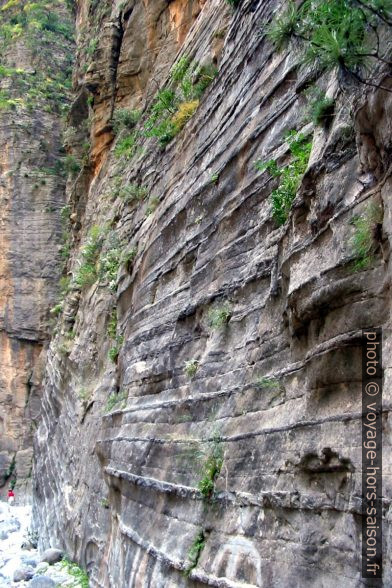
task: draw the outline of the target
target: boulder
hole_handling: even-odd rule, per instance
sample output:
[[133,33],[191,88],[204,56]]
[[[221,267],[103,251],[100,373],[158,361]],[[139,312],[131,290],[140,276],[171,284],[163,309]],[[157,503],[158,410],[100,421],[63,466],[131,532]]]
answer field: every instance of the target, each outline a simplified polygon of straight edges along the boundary
[[26,556],[22,556],[21,558],[23,565],[28,566],[32,566],[30,567],[36,568],[38,563],[37,559],[34,558],[28,555],[24,555]]
[[36,574],[45,574],[49,567],[49,564],[46,562],[42,562],[38,564],[36,568]]
[[23,566],[14,571],[13,580],[15,582],[27,581],[34,577],[34,569],[30,566]]
[[50,576],[52,580],[55,582],[56,586],[66,586],[69,581],[73,584],[75,579],[63,573],[52,573],[52,571]]
[[28,586],[32,588],[55,588],[56,584],[55,584],[54,580],[53,580],[47,576],[41,575],[37,576],[36,576],[29,582]]
[[0,522],[0,540],[4,540],[8,538],[9,534],[18,531],[20,528],[20,523],[15,517],[11,517],[9,518],[4,520]]
[[21,549],[24,550],[32,550],[36,549],[36,548],[30,540],[25,540],[21,545]]
[[42,555],[41,558],[41,562],[46,562],[50,564],[54,564],[62,560],[62,559],[64,555],[63,551],[53,548],[49,548],[51,549],[47,549]]

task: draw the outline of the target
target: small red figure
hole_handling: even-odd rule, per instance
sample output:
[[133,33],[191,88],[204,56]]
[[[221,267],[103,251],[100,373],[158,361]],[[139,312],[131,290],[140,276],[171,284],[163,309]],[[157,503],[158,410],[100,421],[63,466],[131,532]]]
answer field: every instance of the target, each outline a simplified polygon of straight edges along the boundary
[[15,497],[15,495],[13,491],[11,487],[8,491],[8,502],[9,506],[10,504],[11,506],[14,501]]

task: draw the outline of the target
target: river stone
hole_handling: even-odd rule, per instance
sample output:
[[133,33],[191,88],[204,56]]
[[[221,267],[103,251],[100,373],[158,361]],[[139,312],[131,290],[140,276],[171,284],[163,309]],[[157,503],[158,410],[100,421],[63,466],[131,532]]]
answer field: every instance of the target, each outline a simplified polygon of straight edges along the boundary
[[9,534],[18,531],[20,528],[20,523],[15,517],[11,517],[1,522],[0,523],[0,540],[4,540],[8,538]]
[[30,566],[21,566],[23,567],[19,568],[14,572],[13,579],[14,582],[28,581],[29,580],[33,577],[34,573],[34,569]]
[[50,565],[46,562],[39,562],[36,568],[36,573],[43,574],[48,570],[49,566]]
[[24,565],[28,566],[32,566],[34,568],[38,567],[37,566],[37,559],[27,556],[22,556],[21,559]]
[[32,588],[53,588],[57,585],[56,584],[52,579],[47,576],[41,575],[43,576],[36,576],[29,582],[28,586]]
[[51,549],[47,549],[42,555],[41,558],[41,562],[46,562],[50,564],[54,564],[62,560],[64,554],[61,550],[54,548],[49,548]]
[[[66,585],[67,582],[70,581],[70,577],[67,575],[63,573],[51,573],[50,578],[55,582],[56,586],[61,586]],[[74,579],[71,580],[74,581]],[[49,569],[48,572],[49,574]]]

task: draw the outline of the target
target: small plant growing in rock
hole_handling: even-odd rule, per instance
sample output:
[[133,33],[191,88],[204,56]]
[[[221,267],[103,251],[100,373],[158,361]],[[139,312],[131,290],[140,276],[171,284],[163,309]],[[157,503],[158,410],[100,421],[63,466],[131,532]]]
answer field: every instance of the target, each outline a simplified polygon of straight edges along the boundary
[[71,213],[71,207],[68,205],[66,205],[62,207],[60,211],[60,217],[61,221],[64,226],[68,226],[69,221]]
[[210,181],[212,184],[216,184],[217,183],[219,179],[219,174],[217,173],[215,173],[211,175]]
[[185,373],[186,373],[188,377],[193,378],[198,370],[199,364],[198,360],[194,359],[192,359],[185,362]]
[[291,162],[285,166],[279,167],[276,160],[270,160],[266,162],[257,161],[254,166],[260,171],[268,171],[272,177],[279,179],[279,186],[271,193],[272,215],[278,226],[283,225],[287,220],[293,201],[300,186],[302,179],[307,167],[311,151],[312,143],[308,141],[306,136],[295,131],[291,131],[287,136],[287,141],[291,158]]
[[128,394],[126,391],[122,391],[117,394],[111,394],[108,399],[106,404],[105,411],[106,413],[111,412],[114,408],[118,409],[122,408],[121,409],[125,407],[127,399],[128,399]]
[[281,385],[280,381],[276,378],[266,377],[259,377],[255,382],[256,387],[262,389],[276,390],[280,390],[281,389]]
[[137,150],[137,137],[135,133],[126,136],[118,141],[115,147],[114,151],[115,157],[119,158],[123,157],[128,160],[132,158],[135,154]]
[[81,402],[85,403],[88,401],[90,394],[90,392],[85,388],[81,388],[78,393],[78,396]]
[[220,437],[216,436],[210,445],[209,454],[202,468],[202,477],[198,485],[198,488],[204,499],[208,501],[212,498],[215,488],[215,482],[220,473],[223,463],[223,456],[222,441]]
[[113,344],[109,350],[108,355],[111,360],[115,363],[117,362],[120,351],[124,341],[124,337],[117,334],[117,311],[115,307],[111,313],[107,328],[107,333],[109,337],[113,340]]
[[65,557],[61,562],[61,566],[70,576],[74,577],[77,582],[78,588],[89,588],[89,579],[86,571],[81,568],[76,564],[69,559]]
[[107,284],[110,290],[113,292],[116,290],[117,282],[117,276],[118,270],[120,266],[121,254],[121,249],[117,248],[113,248],[108,250],[100,256],[99,265],[99,273],[100,281]]
[[76,284],[81,287],[90,286],[97,280],[97,264],[98,256],[102,246],[103,240],[103,230],[98,226],[93,226],[89,233],[87,241],[82,250],[82,260],[74,278]]
[[354,266],[354,271],[360,271],[369,267],[373,261],[375,244],[375,238],[381,227],[382,219],[382,210],[380,206],[374,203],[370,203],[366,208],[363,215],[356,217],[351,221],[354,226],[354,233],[350,241],[351,248],[355,257]]
[[201,555],[206,543],[206,537],[202,528],[196,536],[188,552],[188,557],[189,563],[184,572],[186,576],[189,576],[191,572],[197,565]]
[[328,127],[332,120],[334,113],[335,102],[332,98],[328,98],[319,88],[313,88],[308,94],[309,101],[308,110],[308,116],[315,126],[321,126]]
[[73,346],[73,342],[76,336],[76,335],[75,331],[71,330],[64,333],[64,337],[62,341],[59,343],[57,348],[58,352],[62,355],[67,356],[71,353]]
[[216,435],[209,446],[208,454],[202,468],[202,477],[198,485],[199,490],[203,496],[204,500],[210,501],[215,491],[215,482],[221,471],[223,463],[223,455],[222,440],[219,435]]
[[141,112],[138,110],[132,110],[123,108],[125,109],[118,109],[114,112],[112,120],[114,133],[117,134],[123,129],[132,130],[136,125],[139,121],[141,117]]
[[146,216],[150,216],[155,211],[159,204],[159,198],[155,196],[154,196],[150,198],[147,209],[146,210]]
[[209,326],[213,329],[219,329],[225,326],[228,322],[231,316],[231,311],[227,304],[217,308],[210,309],[208,316],[208,320]]
[[67,173],[74,176],[80,172],[81,168],[81,163],[72,155],[67,155],[64,160],[64,169],[65,169]]
[[84,263],[79,269],[76,277],[75,278],[75,283],[82,288],[89,286],[95,283],[96,279],[96,268],[95,264]]
[[59,286],[61,295],[64,297],[67,295],[70,289],[71,282],[71,278],[68,276],[62,276],[59,281]]
[[107,498],[102,498],[100,502],[101,506],[105,509],[109,509],[110,507],[110,506],[109,502]]
[[113,363],[117,363],[118,357],[120,353],[124,340],[123,336],[119,335],[118,335],[115,340],[114,344],[112,346],[109,350],[108,355],[110,359]]
[[151,109],[149,117],[145,125],[145,133],[147,137],[156,137],[159,141],[161,147],[165,147],[182,129],[198,108],[200,99],[205,90],[217,75],[217,69],[212,65],[199,66],[196,62],[192,62],[188,56],[182,56],[172,69],[168,86],[157,93],[156,99]]
[[389,57],[383,48],[377,29],[379,25],[391,27],[392,8],[391,3],[378,0],[355,1],[339,0],[316,0],[298,3],[290,0],[283,3],[284,8],[267,29],[267,34],[277,50],[281,50],[291,43],[301,50],[301,62],[325,71],[338,70],[342,79],[350,79],[363,84],[372,86],[376,85],[366,76],[371,69],[368,63],[385,63]]
[[134,246],[129,250],[123,254],[122,262],[123,262],[128,272],[130,273],[132,268],[133,263],[137,255],[138,250],[138,246]]
[[135,184],[131,184],[128,186],[126,186],[121,189],[118,194],[120,198],[124,200],[127,203],[134,201],[141,201],[146,198],[148,194],[148,190],[146,187]]
[[178,134],[183,128],[188,121],[195,113],[200,103],[199,99],[189,100],[191,101],[184,102],[179,105],[176,113],[172,116],[171,121],[173,127],[173,131],[174,135]]
[[211,65],[204,65],[196,69],[195,74],[195,78],[196,80],[193,87],[193,94],[196,98],[200,99],[208,87],[218,75],[218,69],[214,65],[210,64]]
[[156,99],[151,109],[150,115],[145,124],[145,133],[147,137],[157,137],[162,147],[170,142],[174,136],[174,130],[169,118],[175,114],[178,101],[176,94],[173,89],[166,88],[158,92]]
[[116,233],[112,230],[108,236],[106,241],[104,250],[101,253],[99,257],[97,273],[99,278],[100,283],[109,287],[110,291],[115,292],[117,285],[117,276],[121,261],[122,252],[120,243]]
[[55,316],[59,316],[62,312],[63,308],[63,302],[61,302],[56,305],[50,310],[50,313]]
[[118,309],[114,308],[111,313],[109,323],[108,321],[107,332],[108,336],[112,339],[115,339],[117,334],[117,310]]
[[86,53],[89,57],[93,57],[98,47],[98,39],[94,38],[96,39],[91,39],[87,47],[86,48]]

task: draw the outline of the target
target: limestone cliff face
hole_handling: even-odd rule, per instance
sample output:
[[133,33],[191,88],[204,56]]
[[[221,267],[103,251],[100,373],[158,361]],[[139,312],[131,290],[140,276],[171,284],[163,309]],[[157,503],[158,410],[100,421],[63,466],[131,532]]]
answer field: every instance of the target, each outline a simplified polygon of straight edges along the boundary
[[[77,1],[78,54],[74,80],[75,101],[69,116],[68,152],[83,163],[68,184],[68,227],[72,252],[67,268],[70,284],[46,362],[41,422],[35,438],[34,510],[42,546],[59,546],[88,569],[91,586],[120,588],[146,586],[360,587],[361,451],[360,336],[363,327],[383,326],[385,345],[385,430],[389,431],[390,275],[390,120],[392,113],[391,95],[379,89],[353,96],[351,107],[332,76],[321,81],[335,100],[335,114],[327,129],[307,123],[302,89],[312,80],[310,74],[297,69],[293,54],[275,54],[262,29],[277,8],[277,2],[245,0],[233,11],[225,0],[138,0],[99,2]],[[277,183],[267,172],[256,169],[255,162],[273,159],[283,166],[290,160],[285,133],[294,129],[309,135],[312,146],[308,166],[286,223],[278,228],[272,216],[270,196]],[[149,133],[157,95],[185,60],[199,65],[189,83],[198,84],[210,75],[203,92],[166,110],[166,126]],[[371,259],[355,272],[354,219],[370,215],[368,204],[377,209]],[[388,523],[385,519],[385,586],[392,584]],[[385,508],[389,507],[389,438],[385,434]],[[122,108],[141,111],[129,122],[118,124]],[[181,129],[172,127],[186,107],[193,112]],[[91,140],[91,151],[82,150],[85,139]]]
[[[59,172],[61,141],[61,108],[67,104],[67,72],[71,71],[71,38],[58,37],[48,29],[42,29],[43,22],[36,20],[42,13],[35,9],[27,16],[23,9],[27,2],[8,3],[3,0],[0,4],[1,61],[0,88],[0,215],[1,221],[0,252],[0,485],[17,480],[18,496],[22,497],[24,484],[30,485],[32,462],[32,439],[36,426],[35,419],[39,411],[40,399],[40,373],[43,348],[49,337],[50,327],[49,310],[57,298],[61,264],[60,250],[62,234],[59,212],[65,201],[65,182]],[[71,20],[63,4],[53,5],[52,22],[57,18],[71,31]]]

